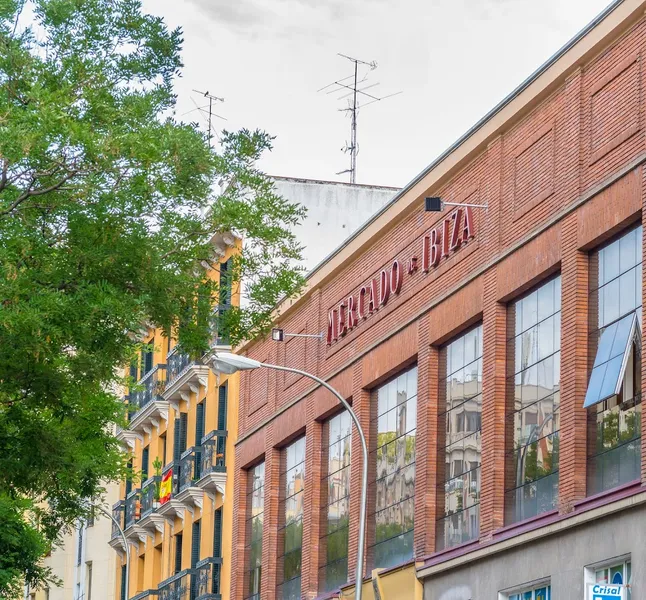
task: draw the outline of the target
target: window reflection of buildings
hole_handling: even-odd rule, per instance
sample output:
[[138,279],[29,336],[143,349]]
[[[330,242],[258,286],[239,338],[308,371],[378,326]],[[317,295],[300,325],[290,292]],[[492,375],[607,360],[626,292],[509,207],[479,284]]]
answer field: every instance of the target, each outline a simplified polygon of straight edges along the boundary
[[444,354],[446,361],[446,382],[441,388],[446,391],[445,412],[439,416],[445,421],[445,446],[439,449],[444,456],[444,509],[438,521],[438,549],[450,547],[476,538],[479,534],[479,501],[480,493],[482,382],[482,327],[478,326],[447,345]]
[[329,419],[326,424],[327,444],[327,461],[323,466],[322,489],[325,494],[322,509],[322,533],[320,542],[321,564],[319,575],[319,592],[326,592],[339,587],[347,582],[348,568],[347,560],[348,554],[348,539],[349,517],[351,432],[351,418],[346,410]]
[[281,515],[281,527],[279,533],[282,538],[282,554],[279,558],[280,569],[278,574],[277,599],[290,600],[300,598],[301,582],[302,536],[304,497],[305,458],[305,438],[300,438],[286,447],[283,451],[285,470],[281,478],[284,483],[284,497]]
[[561,315],[560,311],[561,281],[559,276],[543,284],[510,306],[510,315],[515,322],[509,344],[514,359],[513,380],[511,384],[513,391],[512,405],[506,420],[513,429],[513,444],[508,450],[507,462],[506,497],[506,522],[516,522],[553,509],[556,505],[558,485],[558,433],[560,425],[560,345]]
[[[598,493],[640,478],[641,469],[641,353],[640,338],[642,314],[642,226],[638,226],[593,253],[591,260],[591,277],[594,287],[590,299],[592,317],[596,317],[597,329],[591,333],[591,347],[598,349],[598,343],[604,331],[631,314],[637,314],[638,332],[636,341],[629,340],[631,346],[620,392],[589,407],[588,412],[588,452],[587,473],[588,495]],[[589,378],[589,387],[594,386],[593,377]],[[596,349],[591,358],[596,360]]]
[[417,368],[413,367],[377,390],[376,414],[377,436],[375,453],[376,479],[373,485],[375,492],[375,539],[371,549],[374,567],[387,567],[412,558],[415,473],[415,444],[417,401]]

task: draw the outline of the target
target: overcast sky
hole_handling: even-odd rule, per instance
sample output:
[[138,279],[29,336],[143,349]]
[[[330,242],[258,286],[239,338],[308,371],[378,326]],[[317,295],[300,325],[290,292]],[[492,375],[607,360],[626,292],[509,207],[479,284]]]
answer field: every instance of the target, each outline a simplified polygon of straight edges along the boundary
[[[379,64],[377,69],[368,73],[368,83],[381,83],[367,91],[382,96],[402,90],[403,94],[372,104],[358,114],[359,149],[357,183],[403,186],[601,11],[610,0],[389,0],[143,0],[146,10],[163,16],[170,26],[184,28],[184,76],[177,82],[178,116],[206,103],[192,89],[207,91],[226,100],[215,108],[228,121],[214,120],[217,129],[262,128],[276,136],[274,151],[261,164],[269,174],[330,180],[347,180],[347,175],[335,175],[349,166],[349,158],[339,151],[349,139],[350,120],[340,109],[346,106],[337,94],[327,95],[316,90],[353,72],[351,63],[336,54],[340,52]],[[204,122],[197,111],[181,118]]]

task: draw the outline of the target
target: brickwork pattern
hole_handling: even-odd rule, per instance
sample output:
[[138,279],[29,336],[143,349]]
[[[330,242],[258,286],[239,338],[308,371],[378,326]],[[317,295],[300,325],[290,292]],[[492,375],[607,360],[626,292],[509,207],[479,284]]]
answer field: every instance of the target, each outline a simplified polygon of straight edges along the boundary
[[[428,272],[405,272],[401,292],[333,344],[308,342],[306,356],[300,358],[306,369],[327,380],[352,402],[371,444],[375,435],[371,430],[372,390],[391,375],[416,362],[418,366],[418,401],[414,548],[416,560],[435,552],[441,469],[438,456],[439,377],[443,344],[481,320],[483,327],[482,473],[480,507],[480,542],[490,540],[504,524],[504,493],[509,475],[504,456],[514,438],[505,418],[514,391],[510,387],[510,302],[541,282],[560,271],[562,284],[559,510],[565,515],[586,494],[587,412],[582,408],[591,360],[589,348],[591,264],[589,252],[634,222],[645,220],[646,184],[641,164],[646,158],[643,103],[639,103],[644,77],[642,54],[646,47],[646,26],[643,18],[605,49],[572,70],[533,109],[512,119],[444,180],[430,184],[425,193],[453,201],[487,203],[487,210],[474,210],[476,236]],[[316,597],[318,556],[316,547],[317,504],[320,500],[321,422],[336,410],[336,400],[304,377],[286,382],[269,373],[267,387],[251,385],[247,374],[242,378],[236,480],[242,479],[243,468],[264,456],[267,461],[263,582],[263,597],[270,598],[275,591],[277,499],[270,490],[278,482],[278,450],[297,433],[307,433],[306,474],[306,537],[303,547],[302,597]],[[324,330],[329,312],[398,259],[404,267],[413,256],[421,257],[422,238],[453,213],[424,213],[422,193],[418,209],[400,216],[304,301],[281,317],[281,326],[291,332]],[[357,435],[352,436],[352,450],[348,579],[353,580],[357,553],[361,451]],[[292,348],[261,339],[246,351],[256,359],[295,361]],[[238,514],[234,525],[235,573],[233,599],[241,599],[240,574],[243,557],[244,519]],[[243,488],[236,483],[236,511],[245,513]],[[646,448],[643,444],[642,477],[646,482]],[[368,521],[368,546],[374,536],[374,524]],[[642,373],[646,377],[646,361],[642,354]]]

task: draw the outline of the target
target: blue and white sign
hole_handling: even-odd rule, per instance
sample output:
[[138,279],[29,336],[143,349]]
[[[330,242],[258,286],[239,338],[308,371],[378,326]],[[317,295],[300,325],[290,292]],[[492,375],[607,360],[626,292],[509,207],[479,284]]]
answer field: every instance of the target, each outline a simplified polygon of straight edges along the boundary
[[625,596],[624,590],[626,589],[624,585],[596,583],[591,585],[590,583],[589,590],[588,600],[624,600]]

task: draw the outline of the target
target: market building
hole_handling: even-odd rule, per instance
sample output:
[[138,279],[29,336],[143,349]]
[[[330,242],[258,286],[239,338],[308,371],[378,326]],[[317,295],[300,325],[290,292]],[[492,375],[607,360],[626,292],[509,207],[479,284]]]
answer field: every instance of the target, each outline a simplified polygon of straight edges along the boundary
[[[285,331],[285,341],[252,340],[237,351],[260,362],[297,368],[321,377],[350,401],[362,424],[369,445],[369,479],[364,598],[445,600],[592,599],[593,584],[621,591],[625,600],[646,594],[646,458],[642,446],[641,383],[646,367],[641,351],[646,141],[642,53],[646,51],[646,1],[617,1],[432,164],[310,274],[304,294],[281,305],[277,325]],[[241,373],[233,490],[231,599],[351,598],[358,546],[361,448],[348,416],[327,390],[296,374],[260,368]],[[425,211],[425,197],[441,198],[446,204],[443,212]]]

